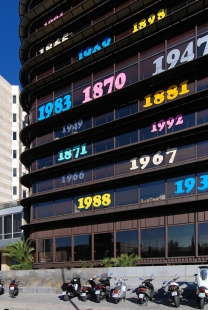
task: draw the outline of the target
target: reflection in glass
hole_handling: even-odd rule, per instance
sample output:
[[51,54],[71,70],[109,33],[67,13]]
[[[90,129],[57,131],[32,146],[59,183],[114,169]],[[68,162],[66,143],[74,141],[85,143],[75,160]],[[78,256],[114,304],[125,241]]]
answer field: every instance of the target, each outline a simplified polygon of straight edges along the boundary
[[52,164],[53,166],[53,156],[48,156],[48,157],[40,159],[37,159],[38,170],[39,169],[40,169],[51,166]]
[[165,231],[163,227],[162,228],[158,228],[144,229],[141,230],[141,254],[142,258],[146,258],[163,257],[165,256]]
[[20,227],[22,224],[22,213],[15,213],[17,214],[13,214],[13,238],[16,238],[21,237],[21,231]]
[[197,143],[197,157],[201,157],[208,156],[208,140],[200,142]]
[[95,168],[93,170],[93,180],[97,180],[110,177],[114,175],[114,164],[109,164],[111,165],[106,165],[101,167]]
[[36,208],[37,208],[37,214],[38,218],[43,218],[53,216],[53,203],[52,201],[48,201],[50,202],[39,203]]
[[128,231],[116,232],[116,256],[120,256],[120,254],[124,253],[129,255],[133,253],[134,254],[138,255],[138,231],[136,230],[132,230]]
[[63,237],[61,238],[55,238],[55,244],[56,252],[55,261],[59,262],[66,261],[71,261],[71,237]]
[[168,229],[168,257],[187,256],[194,256],[195,254],[195,242],[194,231],[194,227],[193,223],[188,225],[174,226],[169,226]]
[[163,180],[161,181],[159,181],[142,184],[140,186],[140,201],[143,202],[148,202],[157,201],[165,199],[165,181]]
[[134,186],[125,187],[116,189],[115,192],[116,207],[117,206],[126,205],[130,204],[134,204],[138,202],[138,185],[134,185]]
[[54,203],[54,216],[56,216],[60,215],[73,213],[73,209],[72,198],[64,198],[66,199],[55,200]]
[[138,142],[138,130],[130,132],[120,135],[116,136],[116,147],[119,147],[130,144],[137,142]]
[[92,249],[92,236],[90,235],[84,235],[80,236],[74,236],[74,260],[77,261],[88,260],[92,260],[91,247]]
[[94,127],[110,122],[114,120],[114,115],[113,111],[99,116],[94,117]]
[[110,138],[105,140],[97,142],[96,142],[93,144],[94,154],[97,153],[106,151],[114,148],[114,138]]
[[11,239],[12,237],[12,214],[8,215],[5,215],[4,218],[4,239]]
[[138,112],[138,103],[136,103],[138,102],[134,103],[122,106],[123,107],[118,107],[115,112],[116,118],[117,119],[119,119],[126,116],[131,115]]
[[131,164],[129,160],[124,160],[126,161],[122,161],[115,164],[115,171],[116,175],[120,175],[122,174],[129,173],[131,170],[130,169],[132,165]]
[[38,261],[39,263],[52,262],[53,260],[53,240],[52,238],[50,239],[44,239],[38,240]]
[[[197,114],[197,125],[200,125],[208,122],[208,109],[206,109],[204,110],[198,111]],[[207,82],[207,89],[208,87],[208,80]]]
[[108,232],[110,233],[96,234],[94,236],[94,259],[96,260],[100,260],[107,257],[114,257],[113,245],[114,243],[113,233],[112,233]]
[[199,223],[198,226],[198,254],[201,255],[208,255],[208,223]]

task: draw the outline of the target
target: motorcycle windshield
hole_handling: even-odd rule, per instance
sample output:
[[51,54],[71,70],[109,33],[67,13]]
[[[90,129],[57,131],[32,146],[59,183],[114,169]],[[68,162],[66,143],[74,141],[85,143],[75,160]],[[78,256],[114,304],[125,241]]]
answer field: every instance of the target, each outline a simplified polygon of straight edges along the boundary
[[203,286],[207,288],[208,288],[208,267],[204,266],[205,267],[198,268],[198,272],[196,281],[198,286],[198,287]]

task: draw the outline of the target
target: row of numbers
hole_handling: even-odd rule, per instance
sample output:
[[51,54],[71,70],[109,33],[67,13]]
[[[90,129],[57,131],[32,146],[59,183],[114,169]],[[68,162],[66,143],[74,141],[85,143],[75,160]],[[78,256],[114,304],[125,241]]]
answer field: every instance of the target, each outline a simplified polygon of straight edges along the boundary
[[170,117],[166,120],[168,121],[162,120],[158,121],[160,122],[155,122],[151,124],[152,129],[151,132],[157,132],[158,130],[161,131],[165,128],[165,125],[167,125],[167,128],[170,129],[171,129],[174,124],[175,126],[183,124],[183,116],[180,114],[178,115],[174,118],[175,117]]
[[[186,178],[185,180],[181,180],[175,183],[176,189],[175,194],[190,193],[195,186],[196,182],[195,178],[191,177],[192,178]],[[200,185],[203,185],[197,187],[197,190],[202,191],[207,190],[208,188],[208,175],[202,175],[201,177],[200,175],[201,182],[200,180]]]
[[139,23],[135,23],[133,26],[133,30],[132,33],[134,33],[144,28],[149,24],[153,24],[154,22],[162,19],[166,16],[165,11],[166,10],[162,9],[158,11],[157,15],[153,14],[150,15],[146,21],[146,19],[142,19]]
[[80,119],[73,124],[69,123],[69,124],[63,126],[63,130],[62,132],[63,134],[67,133],[70,133],[72,130],[75,131],[79,130],[82,126],[83,125],[83,121],[84,120]]
[[102,195],[96,195],[92,197],[90,196],[83,198],[78,199],[79,204],[77,208],[80,209],[88,209],[92,206],[96,208],[97,208],[101,206],[107,207],[108,206],[111,204],[111,197],[109,193],[107,193]]
[[180,88],[180,92],[177,85],[172,85],[166,90],[159,90],[155,93],[153,98],[153,102],[151,101],[152,99],[152,94],[148,94],[148,95],[144,97],[145,101],[143,108],[147,108],[153,105],[154,104],[158,105],[163,103],[165,100],[165,99],[169,100],[173,100],[177,98],[178,96],[187,94],[189,91],[187,83],[188,83],[188,80],[186,80],[179,84]]
[[[183,63],[188,62],[194,59],[195,58],[194,47],[194,43],[195,39],[193,41],[189,42],[182,55],[179,49],[175,48],[169,51],[166,58],[166,62],[169,67],[167,67],[168,70],[175,67],[178,62]],[[164,56],[161,56],[156,59],[155,59],[153,63],[156,67],[156,68],[155,72],[151,75],[155,75],[165,71],[163,64],[163,62]],[[197,43],[197,47],[201,47],[202,44],[204,44],[203,56],[207,54],[208,54],[208,34],[200,38],[198,38]]]
[[70,183],[73,179],[73,181],[77,181],[78,179],[82,180],[84,178],[84,174],[83,169],[82,171],[78,173],[78,172],[73,173],[75,174],[71,174],[63,175],[62,178],[62,182],[60,183],[64,183],[63,184],[67,182],[68,183]]
[[[139,158],[140,159],[134,158],[130,160],[131,165],[130,170],[134,170],[139,168],[141,169],[145,169],[150,162],[150,158],[151,159],[149,155],[144,155]],[[152,161],[152,163],[157,166],[161,164],[162,163],[164,159],[163,155],[161,155],[161,151],[159,151],[153,156]],[[171,149],[167,149],[166,153],[167,155],[171,153],[173,153],[172,154],[168,162],[169,163],[173,163],[174,161],[175,156],[177,151],[177,148],[169,148]],[[138,160],[141,166],[139,167],[137,164],[137,160]]]
[[38,116],[38,121],[44,120],[54,114],[52,113],[58,114],[66,111],[70,109],[72,105],[71,98],[72,97],[68,94],[64,96],[56,99],[54,102],[55,103],[49,102],[47,103],[38,108],[39,118]]
[[106,79],[102,82],[97,82],[99,83],[94,84],[93,88],[92,97],[90,97],[91,95],[91,91],[92,87],[90,86],[84,89],[83,92],[83,93],[85,97],[82,103],[85,103],[102,96],[104,91],[103,92],[103,87],[109,86],[108,87],[107,94],[111,93],[113,91],[113,87],[116,89],[122,89],[124,86],[126,82],[126,74],[124,73],[120,73],[116,78],[113,76],[110,77]]
[[41,54],[50,49],[69,39],[71,35],[69,32],[65,34],[64,34],[62,38],[57,38],[55,42],[54,43],[50,43],[45,47],[44,47],[39,50],[39,54]]
[[59,158],[58,156],[58,161],[69,160],[72,158],[73,151],[75,153],[74,158],[78,158],[80,156],[78,155],[83,155],[87,154],[86,146],[86,142],[85,144],[75,146],[71,149],[72,148],[68,148],[64,150],[59,151],[58,154]]

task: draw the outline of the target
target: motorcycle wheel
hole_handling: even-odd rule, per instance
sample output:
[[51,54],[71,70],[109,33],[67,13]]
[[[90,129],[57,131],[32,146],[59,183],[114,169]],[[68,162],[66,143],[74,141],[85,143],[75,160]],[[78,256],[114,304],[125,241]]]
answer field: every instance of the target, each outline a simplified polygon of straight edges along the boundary
[[204,298],[198,298],[198,302],[197,302],[199,310],[200,309],[204,309]]
[[81,301],[86,302],[87,298],[85,297],[80,297]]
[[173,296],[173,301],[176,307],[178,308],[180,305],[180,301],[178,296]]
[[97,295],[96,298],[97,303],[100,303],[101,301],[101,296],[99,295]]
[[63,301],[68,301],[69,299],[68,295],[64,295],[63,299],[65,300]]
[[119,299],[114,299],[114,303],[117,304],[119,303]]

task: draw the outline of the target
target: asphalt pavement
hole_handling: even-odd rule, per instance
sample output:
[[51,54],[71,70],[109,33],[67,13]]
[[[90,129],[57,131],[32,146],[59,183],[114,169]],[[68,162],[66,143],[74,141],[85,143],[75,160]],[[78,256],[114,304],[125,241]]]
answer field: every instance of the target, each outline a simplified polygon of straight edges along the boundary
[[[175,308],[174,304],[170,302],[168,296],[161,298],[153,298],[153,300],[146,305],[138,305],[136,294],[128,292],[126,302],[122,301],[118,304],[114,304],[114,303],[111,297],[108,301],[102,300],[101,303],[97,303],[94,301],[89,301],[83,302],[76,297],[72,298],[68,301],[63,301],[60,295],[54,294],[26,294],[21,292],[16,298],[10,298],[8,292],[0,296],[0,310],[65,310],[108,310],[112,309],[125,310],[130,310],[146,308],[160,310]],[[196,297],[192,296],[195,298],[186,299],[182,299],[181,302],[180,309],[196,309]],[[205,305],[205,309],[208,309],[208,305]]]

